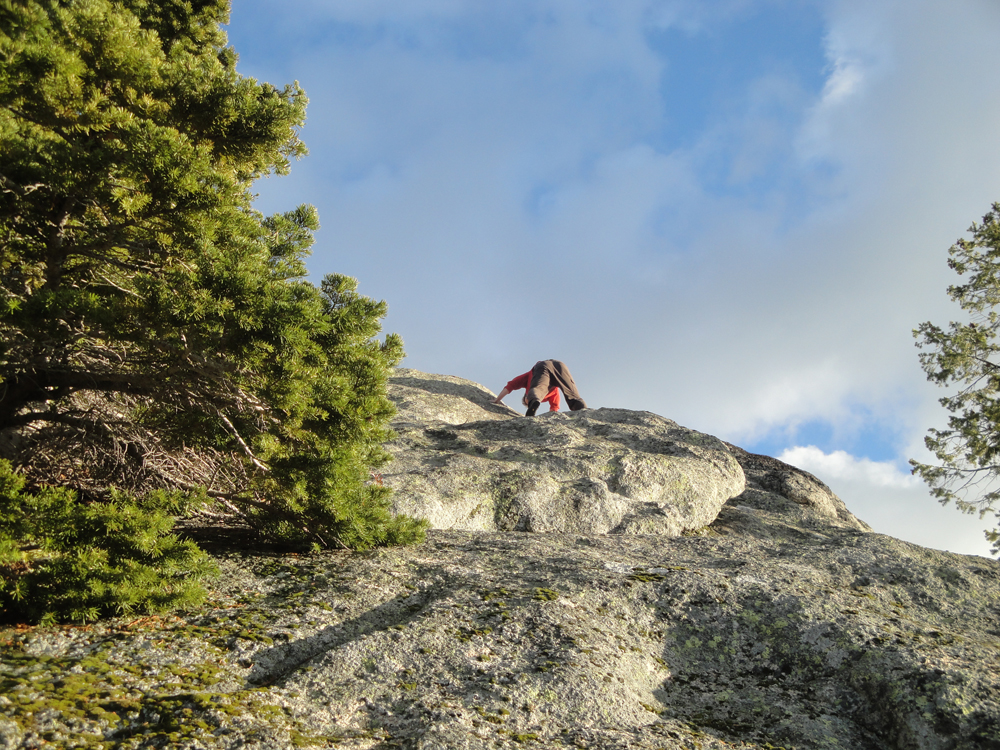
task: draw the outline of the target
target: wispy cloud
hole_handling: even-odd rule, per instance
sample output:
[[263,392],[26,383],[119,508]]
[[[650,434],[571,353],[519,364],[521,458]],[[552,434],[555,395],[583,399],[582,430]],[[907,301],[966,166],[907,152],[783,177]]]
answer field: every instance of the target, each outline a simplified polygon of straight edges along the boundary
[[814,446],[796,446],[785,450],[778,456],[780,460],[834,481],[842,480],[866,483],[874,487],[912,488],[920,485],[920,480],[908,473],[901,472],[894,462],[884,461],[879,462],[853,456],[842,450],[838,450],[828,454]]
[[[712,4],[687,0],[544,0],[489,4],[460,0],[409,0],[405,4],[348,0],[248,0],[234,5],[231,32],[243,72],[277,83],[299,78],[312,100],[304,137],[312,152],[287,179],[268,181],[260,187],[263,211],[315,203],[323,222],[310,268],[318,275],[335,270],[359,277],[362,291],[389,302],[388,326],[406,340],[409,366],[467,377],[495,388],[541,357],[557,357],[569,363],[589,404],[647,409],[742,444],[816,445],[829,462],[839,449],[858,458],[828,468],[852,472],[858,491],[919,492],[912,486],[876,483],[879,467],[863,464],[865,456],[904,459],[940,408],[917,363],[909,330],[924,320],[948,321],[946,248],[1000,196],[1000,96],[1000,4],[983,0],[737,0]],[[827,423],[831,443],[798,438],[800,425]],[[926,493],[912,502],[938,510]]]

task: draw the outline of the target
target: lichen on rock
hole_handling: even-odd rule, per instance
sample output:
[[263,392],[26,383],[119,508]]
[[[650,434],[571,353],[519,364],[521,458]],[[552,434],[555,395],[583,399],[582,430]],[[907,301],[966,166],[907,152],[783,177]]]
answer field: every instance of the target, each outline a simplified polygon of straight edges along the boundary
[[[442,473],[429,483],[447,513],[449,496],[480,497],[483,530],[432,529],[423,544],[361,553],[337,552],[285,556],[234,549],[216,555],[223,573],[208,605],[179,616],[112,621],[85,628],[13,627],[0,631],[0,748],[182,748],[186,750],[291,750],[306,747],[370,750],[589,748],[605,750],[812,750],[997,750],[1000,746],[1000,566],[997,561],[927,549],[872,532],[816,477],[772,458],[750,454],[647,413],[602,410],[525,419],[490,404],[488,391],[465,381],[402,370],[393,386],[399,408],[397,456],[410,452],[410,472]],[[632,518],[643,532],[641,509],[668,501],[682,507],[692,487],[723,484],[731,474],[740,478],[704,506],[721,505],[716,517],[685,533],[629,533],[620,519]],[[659,463],[658,455],[704,463],[703,477]],[[565,532],[585,514],[616,533]],[[563,495],[595,507],[571,514]],[[505,443],[496,447],[483,423],[494,423]]]

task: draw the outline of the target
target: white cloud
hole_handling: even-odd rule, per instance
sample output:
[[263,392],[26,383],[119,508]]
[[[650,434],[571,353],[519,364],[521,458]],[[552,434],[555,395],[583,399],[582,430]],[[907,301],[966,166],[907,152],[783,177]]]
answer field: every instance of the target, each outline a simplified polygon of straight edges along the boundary
[[864,483],[876,487],[887,487],[910,488],[920,485],[920,480],[910,474],[901,472],[894,462],[878,462],[865,458],[857,458],[840,449],[828,454],[814,446],[797,446],[785,450],[777,458],[785,462],[806,470],[818,476],[828,477],[832,480],[841,480]]
[[849,97],[859,90],[864,79],[864,73],[861,65],[858,61],[843,58],[839,58],[834,61],[834,70],[826,82],[823,94],[823,105],[830,105],[836,104]]

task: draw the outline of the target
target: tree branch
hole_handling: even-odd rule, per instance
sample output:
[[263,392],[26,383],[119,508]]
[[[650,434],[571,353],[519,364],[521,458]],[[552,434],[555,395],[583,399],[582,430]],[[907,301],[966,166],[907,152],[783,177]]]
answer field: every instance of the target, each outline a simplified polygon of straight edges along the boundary
[[230,432],[242,450],[256,467],[262,471],[269,473],[270,469],[256,457],[250,448],[243,439],[235,427],[225,414],[219,412],[218,415],[220,419]]

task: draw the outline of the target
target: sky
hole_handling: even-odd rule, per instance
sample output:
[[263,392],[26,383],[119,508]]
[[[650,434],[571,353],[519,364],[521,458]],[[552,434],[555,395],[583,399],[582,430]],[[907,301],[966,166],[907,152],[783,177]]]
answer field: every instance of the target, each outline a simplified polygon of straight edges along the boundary
[[495,391],[543,358],[568,364],[589,406],[647,410],[814,473],[877,531],[936,549],[988,556],[983,530],[996,522],[940,506],[909,470],[908,459],[930,460],[922,438],[948,418],[937,400],[949,392],[925,381],[911,331],[925,320],[942,325],[960,316],[945,290],[960,279],[946,265],[948,248],[1000,198],[1000,3],[991,0],[234,0],[229,33],[241,74],[280,86],[298,80],[311,100],[302,136],[311,152],[286,175],[259,181],[256,206],[267,214],[313,203],[322,221],[308,266],[314,281],[333,271],[357,277],[361,293],[389,303],[384,329],[402,335],[407,353],[403,366],[471,379]]

